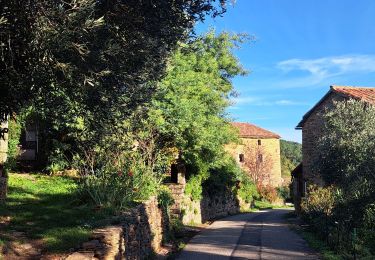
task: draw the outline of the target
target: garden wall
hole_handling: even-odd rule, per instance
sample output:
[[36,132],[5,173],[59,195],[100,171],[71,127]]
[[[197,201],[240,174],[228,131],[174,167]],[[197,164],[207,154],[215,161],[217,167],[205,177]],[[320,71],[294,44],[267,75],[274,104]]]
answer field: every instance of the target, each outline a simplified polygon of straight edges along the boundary
[[81,260],[98,258],[107,260],[114,259],[118,260],[122,259],[133,260],[150,258],[154,253],[159,251],[164,237],[167,233],[169,229],[169,221],[168,216],[165,211],[158,207],[158,200],[154,197],[127,212],[121,218],[120,225],[97,229],[94,231],[90,241],[83,243],[78,251],[73,253],[66,258],[68,260]]
[[189,198],[185,197],[183,205],[181,212],[182,216],[182,220],[184,224],[200,223],[204,223],[210,220],[212,220],[230,215],[236,214],[240,212],[240,202],[236,196],[228,193],[229,194],[223,194],[211,196],[208,194],[204,194],[201,201],[193,201]]

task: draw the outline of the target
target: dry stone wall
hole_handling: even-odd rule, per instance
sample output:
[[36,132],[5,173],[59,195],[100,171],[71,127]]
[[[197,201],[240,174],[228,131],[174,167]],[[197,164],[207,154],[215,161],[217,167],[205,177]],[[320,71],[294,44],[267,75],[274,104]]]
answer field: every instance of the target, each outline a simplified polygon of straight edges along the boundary
[[158,207],[158,203],[156,197],[152,197],[151,199],[134,208],[128,212],[124,213],[121,219],[121,224],[117,225],[98,229],[94,231],[90,241],[83,243],[79,250],[69,255],[66,259],[69,260],[101,259],[108,260],[112,259],[119,260],[125,259],[130,260],[134,260],[151,258],[154,253],[159,251],[164,237],[167,233],[169,229],[169,221],[168,216],[164,210]]

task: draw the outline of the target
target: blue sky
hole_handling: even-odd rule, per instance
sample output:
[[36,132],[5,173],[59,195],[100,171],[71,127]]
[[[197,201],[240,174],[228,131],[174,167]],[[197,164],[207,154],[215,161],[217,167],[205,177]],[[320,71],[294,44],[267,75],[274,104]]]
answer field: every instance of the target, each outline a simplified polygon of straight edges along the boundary
[[280,134],[285,139],[301,142],[301,132],[294,129],[303,116],[329,89],[329,85],[371,86],[375,86],[375,1],[371,0],[237,0],[233,6],[228,6],[228,11],[221,17],[206,20],[204,24],[197,24],[197,32],[204,32],[210,27],[216,28],[216,32],[225,31],[237,33],[245,33],[255,37],[255,41],[244,45],[235,52],[244,67],[251,72],[248,76],[235,78],[233,82],[236,89],[240,94],[235,104],[228,110],[236,121],[250,122]]

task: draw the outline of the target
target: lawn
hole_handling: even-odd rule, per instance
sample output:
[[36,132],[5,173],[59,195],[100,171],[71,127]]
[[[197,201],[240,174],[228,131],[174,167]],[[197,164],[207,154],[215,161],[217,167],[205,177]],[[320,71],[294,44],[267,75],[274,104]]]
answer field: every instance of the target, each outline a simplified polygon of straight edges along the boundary
[[82,242],[88,239],[91,230],[109,216],[108,212],[95,210],[92,205],[84,204],[78,195],[78,188],[75,180],[69,178],[54,176],[48,176],[40,174],[14,174],[9,175],[9,185],[8,198],[5,204],[0,205],[0,244],[5,243],[13,238],[12,234],[22,232],[26,240],[33,239],[42,241],[44,250],[49,253],[65,251],[80,244]]

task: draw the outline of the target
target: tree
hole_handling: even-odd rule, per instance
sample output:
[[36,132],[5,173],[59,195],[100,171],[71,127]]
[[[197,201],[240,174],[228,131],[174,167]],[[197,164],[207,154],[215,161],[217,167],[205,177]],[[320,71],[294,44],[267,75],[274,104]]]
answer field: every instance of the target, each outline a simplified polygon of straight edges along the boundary
[[[9,130],[2,123],[26,106],[32,104],[46,127],[44,137],[54,143],[61,143],[65,135],[70,135],[70,143],[83,142],[92,149],[116,132],[122,121],[128,117],[140,106],[149,100],[154,91],[153,81],[157,81],[163,76],[167,59],[179,41],[188,38],[195,22],[203,20],[206,14],[219,15],[225,11],[225,0],[218,0],[220,4],[216,4],[217,0],[185,0],[149,1],[131,0],[85,0],[51,1],[17,0],[13,1],[1,0],[0,7],[0,138]],[[73,147],[66,148],[74,153],[78,151]],[[48,143],[44,147],[52,147]]]
[[346,211],[345,218],[350,219],[352,223],[363,223],[367,214],[372,213],[372,219],[375,215],[372,208],[373,202],[375,198],[375,177],[373,169],[375,168],[375,159],[374,155],[375,147],[375,107],[368,103],[352,100],[334,103],[332,108],[326,110],[324,114],[324,126],[322,130],[322,136],[318,143],[318,148],[320,152],[320,156],[316,163],[316,171],[323,179],[327,185],[334,185],[339,191],[339,204],[336,209]]
[[42,121],[47,122],[45,134],[46,138],[60,140],[59,136],[68,136],[95,145],[97,141],[116,131],[119,122],[129,117],[137,107],[148,101],[155,90],[154,83],[163,76],[167,59],[176,46],[178,41],[184,40],[189,36],[196,21],[203,20],[206,14],[219,15],[225,11],[225,1],[207,0],[130,1],[110,0],[29,1],[2,1],[0,9],[0,49],[2,47],[0,63],[0,112],[2,120],[6,120],[8,116],[19,112],[22,107],[32,104]]
[[296,168],[298,164],[302,162],[302,146],[300,143],[289,141],[284,140],[280,140],[280,145],[281,167],[281,173],[284,180],[288,183],[291,181],[291,171],[295,169]]
[[234,139],[236,135],[229,123],[230,119],[224,110],[230,105],[230,98],[234,91],[231,79],[238,75],[242,75],[246,73],[233,53],[233,49],[246,39],[244,35],[232,35],[228,33],[222,33],[217,36],[213,30],[206,34],[186,43],[181,43],[168,64],[167,73],[164,79],[158,84],[156,94],[147,111],[147,119],[155,124],[158,134],[158,143],[165,147],[175,147],[180,153],[181,157],[185,162],[191,175],[195,175],[196,184],[200,185],[202,181],[208,177],[209,171],[215,164],[219,164],[224,153],[224,145]]
[[271,155],[261,146],[256,146],[246,145],[244,153],[244,166],[249,174],[254,183],[256,184],[258,189],[259,189],[263,186],[269,185],[271,180],[270,176],[273,165],[273,160]]

